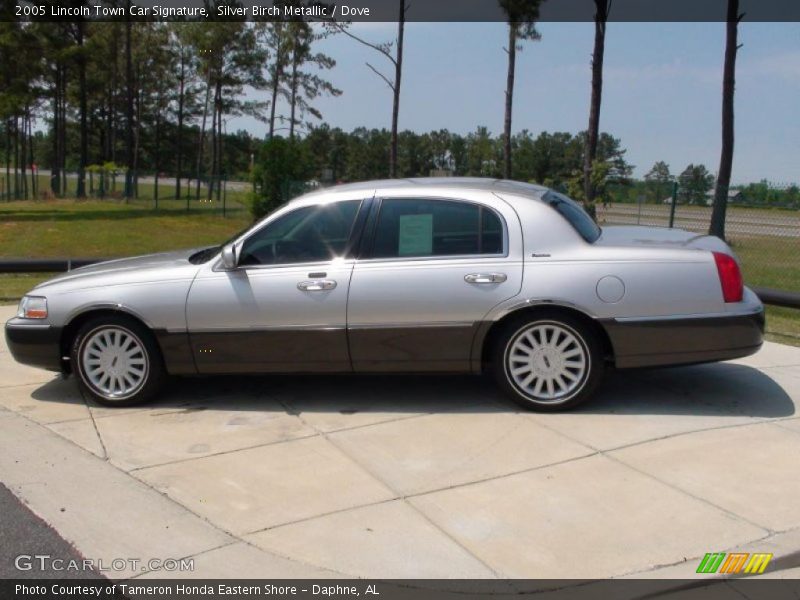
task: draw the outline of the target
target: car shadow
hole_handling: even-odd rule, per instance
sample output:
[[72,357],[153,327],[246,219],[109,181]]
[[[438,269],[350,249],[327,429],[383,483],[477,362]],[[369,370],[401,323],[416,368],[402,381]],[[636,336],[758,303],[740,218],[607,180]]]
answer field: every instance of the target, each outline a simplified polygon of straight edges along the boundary
[[[450,412],[466,413],[517,412],[522,410],[502,393],[488,376],[418,374],[352,374],[318,375],[297,374],[293,375],[235,375],[204,377],[173,377],[156,400],[141,407],[150,410],[175,410],[274,411],[297,415],[304,413],[396,413],[400,414]],[[758,418],[779,418],[796,414],[795,403],[779,383],[755,368],[730,364],[713,364],[701,366],[618,371],[610,370],[593,399],[574,410],[571,414],[596,414],[718,416],[740,416]],[[31,394],[34,399],[45,402],[84,403],[73,377],[65,380],[59,378],[42,385]],[[100,408],[91,399],[88,404]]]

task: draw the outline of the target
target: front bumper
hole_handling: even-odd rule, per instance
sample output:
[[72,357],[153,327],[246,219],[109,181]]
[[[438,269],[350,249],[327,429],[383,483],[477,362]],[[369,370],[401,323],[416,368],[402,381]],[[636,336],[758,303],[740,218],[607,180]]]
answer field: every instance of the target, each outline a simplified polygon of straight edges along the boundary
[[760,306],[751,312],[710,316],[700,316],[635,319],[613,319],[603,322],[613,348],[616,367],[623,368],[692,364],[728,360],[755,354],[762,346],[765,320],[763,307]]
[[61,338],[61,328],[45,323],[33,323],[29,320],[17,318],[13,318],[6,322],[5,331],[6,342],[11,353],[16,361],[23,364],[55,371],[62,371],[62,366],[60,342]]

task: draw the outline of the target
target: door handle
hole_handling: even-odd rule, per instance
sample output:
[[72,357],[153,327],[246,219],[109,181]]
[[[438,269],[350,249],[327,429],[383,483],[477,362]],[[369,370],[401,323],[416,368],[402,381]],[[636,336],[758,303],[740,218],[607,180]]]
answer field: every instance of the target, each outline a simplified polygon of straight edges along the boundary
[[324,279],[316,279],[314,280],[310,280],[302,281],[297,284],[297,288],[302,291],[323,291],[335,289],[338,283],[334,280]]
[[467,283],[476,284],[484,284],[501,283],[507,281],[507,275],[503,273],[473,273],[465,276],[464,279]]

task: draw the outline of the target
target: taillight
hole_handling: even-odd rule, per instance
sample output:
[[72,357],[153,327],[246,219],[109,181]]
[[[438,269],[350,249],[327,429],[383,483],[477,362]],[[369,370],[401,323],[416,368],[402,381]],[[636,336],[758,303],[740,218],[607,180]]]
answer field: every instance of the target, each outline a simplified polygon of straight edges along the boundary
[[723,294],[723,298],[726,303],[741,302],[743,297],[743,282],[741,272],[735,259],[727,254],[717,252],[713,252]]

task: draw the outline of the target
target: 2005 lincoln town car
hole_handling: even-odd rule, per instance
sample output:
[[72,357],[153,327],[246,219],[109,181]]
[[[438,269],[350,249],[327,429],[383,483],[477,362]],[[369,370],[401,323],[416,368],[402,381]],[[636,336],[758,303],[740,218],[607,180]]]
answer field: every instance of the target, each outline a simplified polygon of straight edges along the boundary
[[103,404],[126,405],[154,397],[166,374],[297,372],[493,372],[500,386],[525,407],[540,410],[565,409],[591,397],[607,367],[626,368],[726,360],[755,353],[762,344],[764,313],[760,301],[743,283],[736,257],[721,239],[676,230],[626,226],[599,228],[577,203],[547,188],[508,181],[450,178],[382,181],[346,185],[308,194],[291,202],[221,246],[110,261],[70,271],[36,287],[21,302],[17,316],[6,323],[8,347],[19,362],[74,374],[82,389]]

